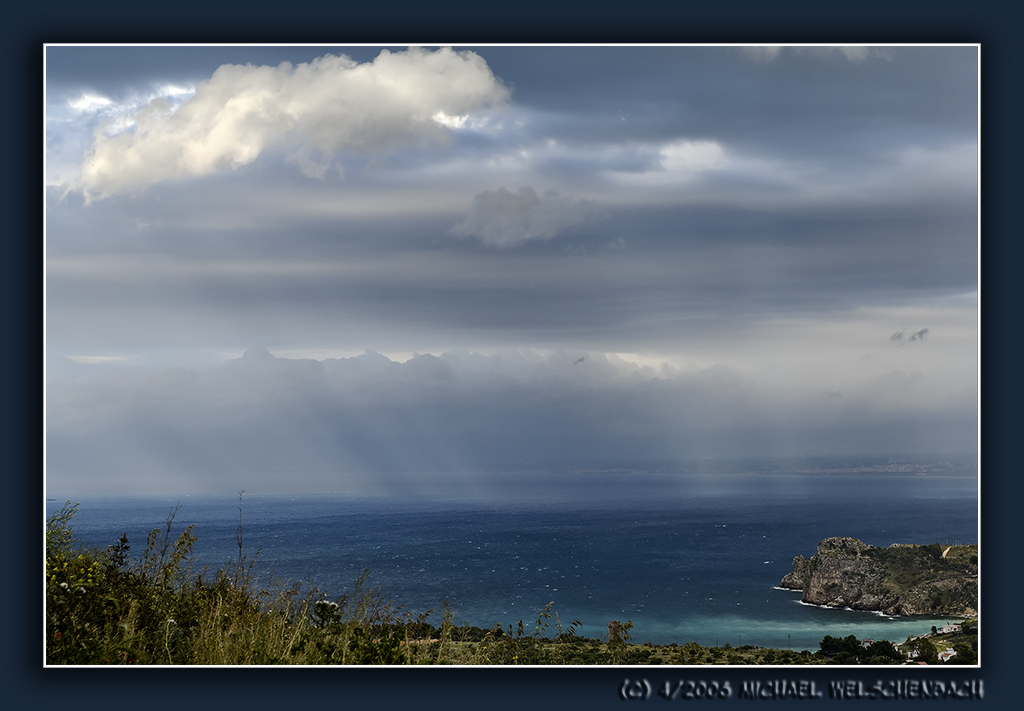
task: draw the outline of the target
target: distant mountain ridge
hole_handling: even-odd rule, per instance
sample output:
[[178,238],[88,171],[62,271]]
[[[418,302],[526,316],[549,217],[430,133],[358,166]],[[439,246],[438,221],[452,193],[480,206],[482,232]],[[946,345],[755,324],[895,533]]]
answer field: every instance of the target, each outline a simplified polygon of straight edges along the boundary
[[977,544],[948,546],[940,545],[893,544],[887,548],[871,546],[851,537],[834,537],[820,541],[815,555],[808,559],[798,554],[793,560],[793,570],[782,579],[780,587],[802,591],[802,601],[811,604],[875,611],[890,615],[972,616],[978,613],[978,548]]

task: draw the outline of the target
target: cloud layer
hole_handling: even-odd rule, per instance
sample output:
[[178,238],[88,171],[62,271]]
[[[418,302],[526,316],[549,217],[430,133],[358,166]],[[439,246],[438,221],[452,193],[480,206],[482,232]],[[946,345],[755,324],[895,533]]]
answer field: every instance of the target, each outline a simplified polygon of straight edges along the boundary
[[149,377],[111,373],[103,384],[55,384],[48,399],[51,485],[88,488],[87,482],[106,480],[105,472],[123,472],[146,489],[183,485],[193,490],[226,491],[243,487],[286,491],[297,484],[288,472],[298,472],[310,484],[332,490],[394,493],[398,482],[413,482],[425,492],[469,471],[483,477],[519,469],[544,470],[556,481],[560,470],[573,462],[686,461],[709,456],[800,453],[811,439],[843,451],[928,451],[969,443],[970,438],[950,434],[972,423],[928,391],[939,385],[916,373],[893,372],[851,381],[845,391],[822,394],[798,387],[783,391],[740,370],[720,365],[685,371],[667,365],[645,366],[603,353],[505,351],[489,355],[470,353],[419,355],[402,364],[377,353],[323,360],[275,358],[263,348],[251,348],[242,357],[208,370],[170,369]]
[[[48,479],[129,492],[133,483],[199,489],[212,482],[245,489],[247,476],[315,490],[386,487],[426,470],[454,474],[587,458],[680,458],[726,454],[974,450],[978,415],[978,57],[977,47],[809,47],[751,50],[735,47],[493,47],[393,50],[376,47],[59,47],[46,48]],[[254,343],[266,344],[280,358],[249,356],[226,364]]]

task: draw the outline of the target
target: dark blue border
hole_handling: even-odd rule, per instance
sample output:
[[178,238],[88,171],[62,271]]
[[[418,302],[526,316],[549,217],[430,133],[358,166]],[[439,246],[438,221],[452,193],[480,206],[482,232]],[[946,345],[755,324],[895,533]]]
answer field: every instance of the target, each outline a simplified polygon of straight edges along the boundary
[[[793,669],[602,669],[299,669],[43,670],[42,663],[40,574],[42,475],[42,214],[39,188],[42,184],[42,45],[46,42],[369,42],[422,37],[453,42],[841,42],[976,42],[982,45],[982,417],[983,669],[941,672],[944,679],[983,679],[987,703],[1012,699],[1017,661],[1012,643],[1019,635],[1019,616],[1012,600],[1017,550],[1018,468],[1011,456],[1016,420],[1012,406],[1020,393],[1016,340],[1000,338],[1017,326],[1019,230],[1011,212],[1020,193],[1016,162],[1020,160],[1019,51],[1015,51],[1010,17],[974,5],[931,3],[862,2],[854,4],[724,2],[680,5],[669,11],[663,3],[643,2],[620,5],[579,4],[558,11],[552,3],[478,4],[423,4],[404,1],[367,11],[343,3],[331,7],[177,2],[160,7],[133,3],[23,5],[5,19],[0,49],[11,91],[2,118],[10,156],[2,164],[5,228],[2,235],[4,364],[3,406],[5,550],[14,561],[2,585],[7,621],[0,672],[4,694],[20,708],[44,709],[143,707],[150,709],[217,708],[278,709],[322,704],[326,708],[620,708],[619,687],[624,678],[673,679],[815,679],[821,687],[830,679],[913,678],[913,670]],[[754,702],[705,702],[719,707]]]

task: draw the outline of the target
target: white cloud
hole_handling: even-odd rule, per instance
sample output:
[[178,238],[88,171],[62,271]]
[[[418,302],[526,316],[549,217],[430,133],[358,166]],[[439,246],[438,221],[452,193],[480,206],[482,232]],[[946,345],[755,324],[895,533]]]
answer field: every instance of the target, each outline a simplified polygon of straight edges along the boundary
[[754,61],[763,62],[773,61],[779,54],[784,47],[778,46],[746,46],[741,48],[741,51]]
[[838,48],[839,50],[845,57],[851,61],[862,61],[868,57],[869,48],[862,46],[847,46]]
[[[210,79],[197,85],[194,96],[179,106],[159,96],[113,129],[121,132],[110,135],[111,124],[97,131],[81,165],[81,176],[68,187],[82,192],[88,201],[122,193],[134,193],[163,180],[198,177],[250,164],[268,149],[280,149],[308,175],[323,176],[339,151],[369,152],[447,140],[446,126],[464,121],[463,117],[485,106],[502,103],[509,95],[481,57],[469,51],[456,52],[448,48],[433,52],[415,48],[402,52],[383,51],[373,62],[360,64],[345,56],[326,55],[307,64],[270,66],[222,65]],[[180,97],[189,93],[180,87],[168,87],[169,97]]]
[[539,196],[532,187],[526,186],[513,193],[504,188],[494,191],[485,191],[475,195],[470,212],[462,222],[454,228],[455,234],[476,236],[489,245],[501,247],[511,247],[533,239],[549,239],[571,226],[583,223],[602,214],[596,203],[586,200],[574,200],[550,190]]
[[68,101],[68,106],[78,112],[86,113],[93,112],[108,106],[113,103],[109,98],[88,94],[84,94],[79,99],[72,101]]
[[660,152],[662,165],[666,170],[674,172],[698,171],[707,169],[721,163],[724,158],[724,150],[721,145],[713,141],[684,141],[675,142],[662,147]]
[[875,47],[862,45],[854,46],[745,46],[740,48],[743,54],[755,62],[769,62],[774,60],[785,50],[792,52],[821,57],[829,56],[838,53],[851,62],[861,62],[871,57],[884,59],[888,61],[892,60],[891,52],[886,47]]
[[156,92],[158,96],[179,97],[185,97],[193,95],[195,92],[195,86],[180,86],[172,84],[168,84],[160,87],[158,91]]
[[468,115],[455,116],[451,116],[442,111],[438,111],[431,117],[435,122],[452,129],[462,129],[469,117]]

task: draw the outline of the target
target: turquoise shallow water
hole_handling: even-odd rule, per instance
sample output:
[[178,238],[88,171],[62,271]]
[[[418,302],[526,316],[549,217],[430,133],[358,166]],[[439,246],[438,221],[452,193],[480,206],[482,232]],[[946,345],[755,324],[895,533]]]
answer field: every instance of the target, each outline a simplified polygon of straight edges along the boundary
[[[436,609],[431,618],[437,625],[443,600],[451,603],[457,623],[484,626],[531,623],[549,601],[564,625],[579,619],[581,635],[603,637],[609,620],[633,620],[633,641],[658,643],[745,644],[815,650],[824,635],[897,640],[926,631],[938,621],[928,618],[888,618],[872,613],[817,608],[799,603],[799,593],[776,588],[796,554],[812,555],[819,540],[836,535],[854,536],[879,547],[895,542],[976,543],[978,523],[975,481],[957,478],[810,475],[772,478],[735,476],[722,486],[679,486],[670,494],[633,489],[629,496],[596,497],[581,505],[565,501],[504,504],[495,501],[401,500],[245,495],[242,506],[243,550],[250,557],[258,550],[256,571],[295,581],[308,581],[336,598],[367,568],[388,593],[413,612]],[[237,556],[238,498],[187,497],[83,499],[73,523],[80,543],[108,546],[126,532],[137,554],[151,529],[161,526],[179,501],[175,532],[195,523],[197,563],[216,568]],[[67,498],[56,492],[46,508],[50,512]]]

